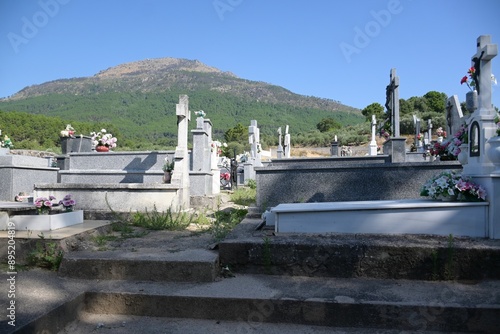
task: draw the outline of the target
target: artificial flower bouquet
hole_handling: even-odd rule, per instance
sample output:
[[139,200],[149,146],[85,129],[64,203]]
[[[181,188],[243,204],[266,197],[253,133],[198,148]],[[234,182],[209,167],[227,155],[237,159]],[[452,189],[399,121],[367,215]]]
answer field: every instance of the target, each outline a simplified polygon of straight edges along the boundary
[[118,145],[115,143],[117,142],[117,138],[112,135],[111,133],[107,133],[106,129],[101,129],[101,131],[96,133],[97,132],[93,132],[90,134],[92,137],[92,141],[94,146],[105,146],[110,148],[114,148]]
[[423,196],[428,196],[434,199],[455,199],[459,201],[482,201],[486,200],[486,192],[483,187],[474,183],[470,177],[464,176],[454,171],[445,171],[432,178],[423,185],[420,195]]

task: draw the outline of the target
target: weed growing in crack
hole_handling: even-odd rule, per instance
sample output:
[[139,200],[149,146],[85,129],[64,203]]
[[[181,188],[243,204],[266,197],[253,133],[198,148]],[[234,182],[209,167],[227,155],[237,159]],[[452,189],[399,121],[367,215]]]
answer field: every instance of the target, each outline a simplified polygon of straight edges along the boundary
[[35,249],[28,255],[27,259],[28,265],[33,266],[44,268],[51,270],[57,271],[62,261],[63,257],[63,252],[61,248],[57,242],[50,241],[50,242],[46,240],[42,232],[40,235],[39,233],[40,240],[36,244]]
[[247,214],[249,210],[243,209],[231,209],[229,210],[218,210],[214,213],[215,219],[211,228],[211,232],[216,242],[218,242],[225,238],[230,231],[238,224],[239,224]]

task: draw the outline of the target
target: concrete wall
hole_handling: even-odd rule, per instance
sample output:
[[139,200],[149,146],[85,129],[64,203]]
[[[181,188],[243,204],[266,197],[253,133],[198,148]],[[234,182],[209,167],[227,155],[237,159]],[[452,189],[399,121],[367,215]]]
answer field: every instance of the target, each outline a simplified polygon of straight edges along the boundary
[[462,171],[462,166],[457,161],[441,162],[429,162],[391,163],[387,162],[386,156],[377,156],[373,157],[312,158],[296,159],[280,159],[272,160],[268,166],[256,168],[257,196],[257,207],[262,211],[269,207],[284,203],[351,201],[370,200],[412,199],[421,198],[420,191],[423,184],[436,174],[444,170],[453,170]]
[[33,192],[33,185],[38,182],[57,182],[57,169],[48,167],[48,160],[44,158],[16,155],[6,155],[4,156],[0,156],[0,201],[14,201],[15,196],[22,192],[30,194]]

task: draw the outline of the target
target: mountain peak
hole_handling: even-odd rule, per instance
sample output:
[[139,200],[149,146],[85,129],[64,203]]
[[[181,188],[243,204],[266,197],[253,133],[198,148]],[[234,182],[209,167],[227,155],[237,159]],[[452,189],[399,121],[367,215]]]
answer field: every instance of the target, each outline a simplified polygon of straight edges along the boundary
[[206,65],[198,60],[192,60],[168,57],[162,58],[148,59],[121,64],[99,72],[94,77],[105,79],[106,78],[113,78],[144,73],[156,73],[160,72],[183,71],[209,73],[223,73],[235,77],[234,75],[228,72],[223,72],[217,68]]

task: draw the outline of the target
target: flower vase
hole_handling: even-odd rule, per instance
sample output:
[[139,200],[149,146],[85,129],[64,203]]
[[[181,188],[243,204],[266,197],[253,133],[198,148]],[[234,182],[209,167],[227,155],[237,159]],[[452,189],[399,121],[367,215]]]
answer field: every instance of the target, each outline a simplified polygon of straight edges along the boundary
[[96,146],[95,150],[98,152],[109,152],[109,147],[103,145],[99,145],[97,146]]
[[469,149],[469,145],[467,144],[461,144],[460,147],[460,152],[457,157],[457,159],[462,165],[466,165],[468,162]]
[[172,172],[170,171],[165,171],[164,173],[163,182],[168,184],[171,183]]
[[489,146],[486,150],[487,157],[488,157],[490,161],[494,164],[495,168],[494,174],[500,174],[500,136],[494,136],[496,137],[492,137],[486,142]]
[[478,99],[477,92],[475,89],[474,91],[470,91],[466,93],[466,106],[468,110],[472,113],[477,109],[478,103]]
[[457,195],[440,195],[437,199],[442,201],[443,202],[452,202],[457,201]]
[[437,142],[440,143],[442,143],[444,138],[442,136],[438,136],[437,138]]

